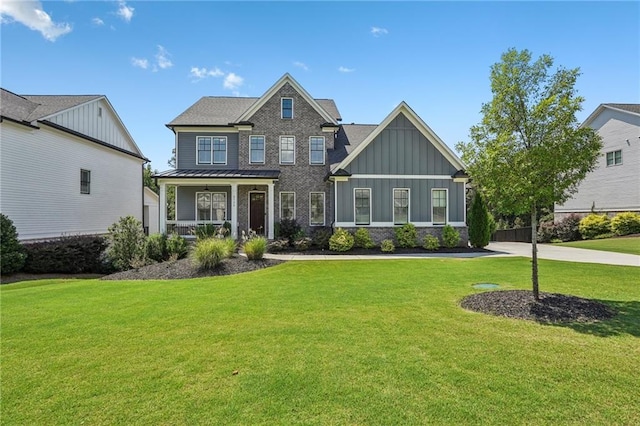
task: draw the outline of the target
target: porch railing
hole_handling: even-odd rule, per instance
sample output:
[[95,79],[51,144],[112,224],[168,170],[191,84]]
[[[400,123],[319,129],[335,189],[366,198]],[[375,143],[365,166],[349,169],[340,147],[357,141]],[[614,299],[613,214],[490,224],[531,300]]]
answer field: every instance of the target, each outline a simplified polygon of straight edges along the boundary
[[179,235],[186,237],[195,237],[195,229],[199,226],[207,224],[212,224],[216,226],[222,226],[224,222],[222,221],[184,221],[168,220],[166,230],[167,235],[175,232]]

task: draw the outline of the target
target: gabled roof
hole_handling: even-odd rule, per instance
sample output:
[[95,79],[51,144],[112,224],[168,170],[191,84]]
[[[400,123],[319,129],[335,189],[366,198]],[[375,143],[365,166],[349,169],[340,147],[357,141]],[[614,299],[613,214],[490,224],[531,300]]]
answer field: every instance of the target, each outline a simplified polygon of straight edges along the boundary
[[[461,160],[457,156],[435,133],[408,105],[404,100],[377,126],[361,141],[351,151],[340,163],[332,164],[331,171],[335,172],[346,167],[396,118],[399,114],[403,114],[434,146],[451,164],[458,169],[464,169],[465,167]],[[352,128],[354,135],[357,131],[362,135],[364,129]]]
[[640,104],[632,104],[610,103],[603,103],[598,106],[594,111],[581,125],[582,127],[590,125],[593,120],[601,113],[606,109],[610,109],[638,116],[640,116]]
[[98,99],[105,98],[105,95],[21,95],[26,99],[38,105],[29,117],[30,121],[45,119],[53,115],[61,112],[81,105]]
[[329,150],[328,154],[329,164],[332,166],[338,164],[346,158],[358,145],[364,141],[369,134],[376,129],[377,125],[361,124],[355,124],[343,124],[338,131],[333,150]]

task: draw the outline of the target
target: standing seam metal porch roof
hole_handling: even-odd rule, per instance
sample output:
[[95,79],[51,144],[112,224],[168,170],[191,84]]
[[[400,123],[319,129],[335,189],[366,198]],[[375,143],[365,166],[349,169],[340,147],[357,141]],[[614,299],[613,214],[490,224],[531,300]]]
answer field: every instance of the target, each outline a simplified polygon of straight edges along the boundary
[[155,174],[151,177],[158,178],[183,178],[187,179],[196,178],[210,178],[233,179],[278,179],[280,174],[280,170],[222,170],[200,169],[178,169],[176,170],[170,170]]

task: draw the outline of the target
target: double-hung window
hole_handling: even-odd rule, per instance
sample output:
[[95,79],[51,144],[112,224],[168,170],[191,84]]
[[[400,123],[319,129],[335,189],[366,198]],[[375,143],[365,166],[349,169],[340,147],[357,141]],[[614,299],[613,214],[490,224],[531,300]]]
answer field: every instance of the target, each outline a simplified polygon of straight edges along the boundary
[[311,192],[310,195],[310,226],[324,226],[325,222],[325,192]]
[[90,194],[91,173],[89,170],[81,169],[80,172],[80,193],[83,194]]
[[393,216],[394,224],[405,224],[409,222],[409,189],[393,189]]
[[284,219],[295,219],[295,192],[280,192],[280,216],[281,220]]
[[265,160],[265,136],[250,136],[250,163],[255,164],[264,164]]
[[325,137],[311,136],[309,140],[310,164],[315,165],[323,165],[325,162]]
[[447,189],[432,189],[432,223],[435,225],[442,225],[446,224],[447,220]]
[[197,139],[197,164],[227,164],[227,137],[198,136]]
[[606,155],[606,162],[607,166],[619,165],[622,164],[622,152],[621,150],[617,150],[615,151],[607,152]]
[[203,221],[209,221],[222,222],[226,220],[227,200],[227,193],[205,192],[196,192],[196,220]]
[[354,192],[355,220],[355,225],[369,225],[371,221],[371,209],[370,194],[371,190],[368,188],[363,189],[355,189]]
[[281,118],[286,119],[292,119],[293,117],[293,99],[291,98],[281,98]]
[[295,136],[280,136],[280,164],[295,164]]

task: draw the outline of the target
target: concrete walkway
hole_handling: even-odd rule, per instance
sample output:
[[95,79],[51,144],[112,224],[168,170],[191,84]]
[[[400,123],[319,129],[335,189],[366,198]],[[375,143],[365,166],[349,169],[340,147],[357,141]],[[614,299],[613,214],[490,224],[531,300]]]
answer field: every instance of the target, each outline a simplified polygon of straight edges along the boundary
[[[424,253],[391,255],[383,254],[359,255],[333,255],[271,254],[265,254],[265,258],[293,261],[340,260],[379,260],[429,258],[466,258],[489,257],[505,257],[510,256],[531,257],[531,244],[510,242],[492,242],[486,248],[492,252],[468,253],[448,253],[436,254]],[[640,256],[636,255],[581,249],[544,244],[538,244],[538,258],[543,259],[588,263],[594,263],[640,267]]]

